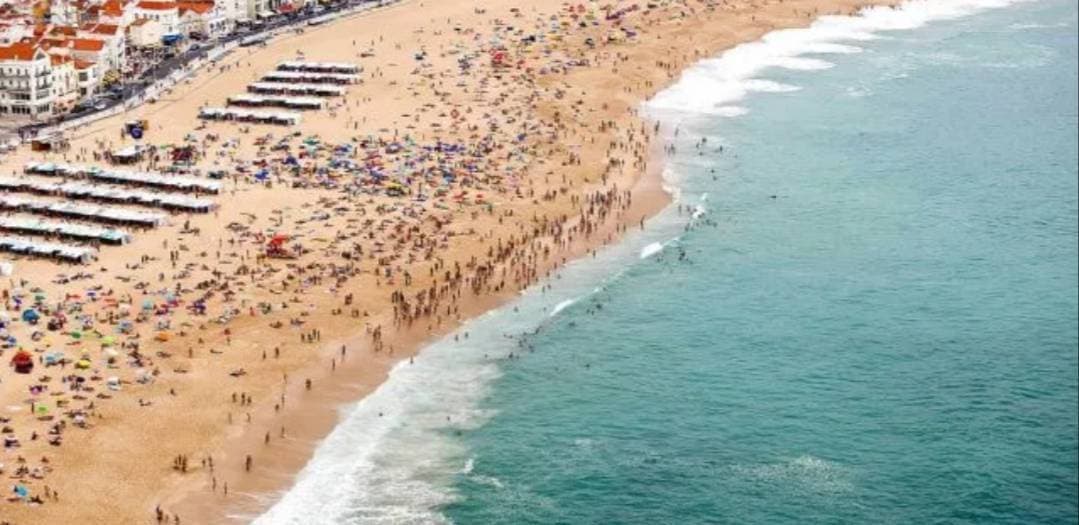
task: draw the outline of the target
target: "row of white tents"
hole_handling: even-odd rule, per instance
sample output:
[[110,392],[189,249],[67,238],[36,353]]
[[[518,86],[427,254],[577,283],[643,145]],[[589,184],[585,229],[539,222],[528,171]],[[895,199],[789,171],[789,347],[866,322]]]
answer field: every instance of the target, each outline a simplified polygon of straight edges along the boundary
[[289,125],[297,125],[301,120],[300,114],[295,112],[277,111],[276,112],[238,109],[234,108],[208,107],[200,109],[199,118],[206,120],[231,121],[266,124]]
[[286,61],[277,64],[277,70],[282,71],[290,71],[312,73],[358,74],[362,70],[359,66],[350,63],[334,62],[300,61]]
[[355,74],[329,73],[321,73],[290,71],[273,71],[264,75],[260,81],[267,82],[300,83],[327,84],[336,84],[340,85],[357,83],[359,76]]
[[191,192],[198,192],[212,194],[218,194],[222,188],[222,183],[198,177],[165,175],[159,173],[104,169],[89,166],[55,163],[29,162],[24,165],[24,173],[38,175],[86,178],[99,182],[136,185]]
[[277,96],[267,96],[247,94],[240,94],[228,98],[227,102],[229,106],[260,107],[282,107],[287,109],[314,110],[322,109],[324,106],[324,102],[321,98],[309,97]]
[[345,92],[345,88],[340,86],[320,84],[302,83],[256,82],[246,86],[249,93],[264,95],[290,95],[313,96],[342,96]]
[[0,209],[11,211],[18,211],[53,217],[61,217],[105,223],[144,227],[154,227],[164,224],[167,219],[167,215],[162,213],[140,210],[132,210],[120,207],[69,202],[58,202],[30,197],[10,196],[0,195]]
[[43,182],[31,180],[0,177],[0,190],[19,192],[29,192],[78,199],[88,199],[135,204],[189,212],[207,213],[215,209],[216,205],[212,200],[171,193],[164,193],[118,188],[112,188],[80,182]]
[[97,226],[24,217],[0,217],[0,230],[26,234],[52,236],[82,240],[97,241],[106,244],[125,244],[131,240],[130,234],[116,229]]
[[58,243],[40,241],[33,239],[20,237],[0,236],[0,251],[21,254],[50,257],[71,262],[86,263],[96,258],[96,250],[92,248]]

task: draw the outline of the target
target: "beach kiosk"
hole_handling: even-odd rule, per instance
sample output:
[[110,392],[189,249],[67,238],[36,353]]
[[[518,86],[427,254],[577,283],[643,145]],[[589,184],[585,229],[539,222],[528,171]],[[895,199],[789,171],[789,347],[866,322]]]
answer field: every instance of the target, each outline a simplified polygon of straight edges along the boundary
[[113,164],[125,165],[134,164],[140,161],[143,153],[143,149],[137,145],[134,145],[107,152],[107,159]]
[[31,147],[32,151],[62,151],[68,147],[68,142],[60,133],[48,133],[35,138],[31,142]]

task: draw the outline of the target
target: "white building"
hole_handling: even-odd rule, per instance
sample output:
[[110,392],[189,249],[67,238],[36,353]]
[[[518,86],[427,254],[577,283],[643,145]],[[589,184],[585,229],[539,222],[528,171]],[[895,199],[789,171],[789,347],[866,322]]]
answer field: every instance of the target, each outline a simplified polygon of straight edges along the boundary
[[125,3],[120,0],[106,0],[101,6],[98,12],[98,22],[102,24],[117,25],[123,30],[135,21],[135,15],[137,8],[134,3]]
[[235,19],[228,17],[224,5],[211,1],[183,1],[178,3],[182,32],[186,36],[198,35],[205,38],[215,38],[229,33],[235,26]]
[[134,15],[135,19],[148,19],[160,23],[163,32],[163,36],[182,35],[182,30],[178,6],[176,2],[167,1],[143,0],[136,4]]
[[126,63],[126,35],[118,25],[108,24],[92,24],[79,29],[78,36],[81,38],[99,40],[103,42],[103,57],[106,70],[117,71],[122,71]]
[[39,47],[28,43],[16,43],[9,46],[0,47],[0,116],[24,116],[32,118],[43,118],[52,114],[53,108],[52,84],[53,80],[50,56]]
[[127,38],[130,44],[137,48],[155,48],[162,46],[162,37],[164,33],[162,25],[158,22],[148,18],[135,20],[128,28],[127,33]]
[[74,60],[64,56],[52,55],[51,60],[52,91],[53,101],[53,114],[59,114],[68,111],[76,105],[80,98],[80,93],[78,79],[78,73]]
[[78,14],[77,9],[73,2],[66,0],[52,0],[49,5],[49,22],[56,25],[73,26],[78,24]]

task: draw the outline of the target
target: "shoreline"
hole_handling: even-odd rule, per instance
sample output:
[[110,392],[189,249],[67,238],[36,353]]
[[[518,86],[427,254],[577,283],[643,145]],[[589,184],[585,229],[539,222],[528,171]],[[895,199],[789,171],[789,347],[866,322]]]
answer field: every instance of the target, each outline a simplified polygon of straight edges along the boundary
[[[380,375],[377,381],[357,384],[352,375],[360,372],[361,364],[354,360],[346,360],[331,373],[322,366],[319,384],[328,384],[330,391],[302,397],[284,417],[290,427],[303,428],[303,433],[276,450],[277,456],[264,467],[251,471],[259,474],[255,484],[238,483],[240,502],[210,501],[200,497],[198,490],[207,488],[207,481],[190,483],[182,489],[171,493],[161,506],[171,508],[178,514],[206,524],[247,522],[267,512],[294,483],[322,441],[341,422],[347,411],[373,393],[384,384],[394,366],[403,365],[405,358],[421,358],[425,347],[453,333],[473,319],[512,302],[519,293],[508,293],[478,298],[463,319],[434,333],[422,334],[404,332],[398,341],[406,351]],[[648,168],[632,180],[633,204],[646,203],[628,211],[640,213],[646,223],[675,202],[675,195],[667,191],[663,175],[665,154],[662,142],[669,132],[659,137],[651,136],[647,146],[651,150]],[[630,217],[621,217],[605,222],[601,233],[605,240],[581,244],[572,249],[557,253],[564,258],[561,262],[553,262],[544,269],[547,277],[573,260],[584,257],[591,252],[621,241],[628,228],[638,226],[633,212]],[[257,436],[242,435],[233,437],[223,449],[225,458],[242,456],[242,451],[258,445]],[[640,101],[637,108],[668,87],[678,82],[682,72],[708,56],[701,56],[696,60],[684,65],[675,76]],[[350,348],[357,343],[362,346],[364,337],[356,337],[344,342],[336,341],[324,346],[329,352],[343,344]],[[769,29],[756,38],[711,51],[714,55],[740,43],[756,41],[771,31],[799,26]],[[642,124],[653,124],[636,113],[632,118]],[[870,2],[853,10],[882,4]],[[242,474],[242,469],[237,467],[231,470],[236,475]],[[289,392],[300,393],[294,384]],[[890,1],[884,5],[897,5],[899,1]],[[541,279],[530,286],[542,284]],[[408,5],[405,0],[398,5]]]
[[[288,428],[301,429],[296,432],[287,432],[288,442],[275,448],[273,458],[252,469],[253,476],[244,476],[240,461],[232,461],[233,468],[217,470],[242,481],[231,486],[244,501],[236,502],[214,501],[201,497],[209,484],[207,480],[194,481],[171,494],[171,498],[163,500],[162,507],[172,509],[177,514],[204,524],[243,522],[227,516],[257,516],[272,506],[291,485],[321,442],[336,426],[349,408],[377,390],[389,377],[390,370],[410,358],[422,358],[423,348],[452,333],[473,319],[512,302],[520,293],[515,291],[476,298],[462,309],[463,320],[431,334],[417,329],[396,333],[392,341],[402,351],[374,377],[363,369],[368,363],[346,357],[330,371],[323,362],[299,373],[310,378],[317,387],[309,392],[303,392],[299,381],[290,385],[288,399],[299,399],[276,417]],[[661,171],[657,170],[649,176],[640,177],[633,189],[636,217],[652,218],[671,202],[669,195],[661,189]],[[572,250],[559,254],[567,257],[565,262],[552,262],[544,271],[549,274],[573,259],[580,258],[617,240],[621,235],[620,228],[636,226],[636,221],[612,221],[598,234],[618,236],[600,243],[581,243]],[[243,457],[244,451],[263,446],[258,431],[232,436],[218,454],[224,459]],[[366,340],[362,335],[341,341],[334,341],[324,346],[326,353],[333,353],[343,345],[350,349],[364,346]],[[253,427],[259,428],[273,412],[264,410],[253,420]]]
[[[167,471],[165,461],[147,470],[139,465],[110,465],[115,470],[159,481],[150,488],[154,498],[137,497],[138,509],[129,502],[111,502],[93,511],[98,516],[108,515],[123,523],[139,523],[153,515],[156,505],[190,523],[216,523],[237,521],[226,516],[238,514],[249,515],[269,507],[294,480],[320,442],[336,425],[344,409],[379,388],[394,365],[420,353],[425,346],[470,319],[510,301],[520,290],[535,284],[568,261],[617,240],[624,231],[663,210],[670,201],[662,186],[662,163],[653,154],[660,144],[653,140],[646,145],[647,171],[629,168],[641,137],[632,138],[639,127],[643,137],[650,136],[649,124],[637,115],[641,103],[677,80],[684,69],[738,43],[756,40],[772,30],[810,24],[817,16],[808,9],[848,13],[869,5],[898,3],[839,0],[775,3],[752,7],[734,7],[734,12],[702,13],[700,19],[665,21],[674,27],[662,29],[648,27],[641,36],[649,39],[649,46],[633,43],[607,51],[626,55],[609,72],[599,65],[570,72],[550,84],[589,86],[591,97],[606,96],[617,109],[608,109],[605,101],[602,112],[609,116],[578,115],[561,141],[577,141],[583,179],[569,185],[573,192],[599,192],[609,187],[605,174],[600,182],[593,178],[608,155],[627,161],[616,169],[618,193],[630,186],[634,194],[627,208],[614,205],[593,225],[589,216],[584,223],[564,222],[566,228],[577,226],[588,232],[567,243],[539,236],[532,240],[554,248],[553,257],[535,263],[511,286],[467,297],[455,304],[455,317],[436,323],[424,318],[407,330],[389,329],[378,343],[388,345],[391,351],[377,351],[370,335],[371,326],[391,326],[396,324],[385,302],[377,303],[371,317],[364,317],[364,328],[331,329],[327,344],[320,340],[311,351],[265,370],[252,371],[252,391],[257,394],[248,423],[232,424],[233,409],[199,405],[221,403],[230,387],[220,386],[176,408],[201,406],[208,414],[191,414],[190,421],[203,439],[189,438],[174,444],[165,438],[160,452],[142,451],[126,461],[134,462],[180,450],[197,460],[208,455],[218,460],[213,476],[232,484],[229,498],[210,488],[211,470],[195,468],[185,474]],[[103,458],[123,454],[136,408],[103,412],[98,439],[118,444],[97,449]],[[162,99],[156,107],[142,108],[141,113],[166,115],[197,102],[201,88],[223,82],[208,70],[179,85],[170,100]],[[219,334],[208,338],[208,344],[231,345],[238,341],[253,350],[261,343],[280,339],[271,332],[261,332],[249,321],[250,334],[236,327],[237,341]],[[270,50],[283,47],[284,41],[311,39],[311,35],[293,35],[268,48],[232,60],[268,63],[285,55],[270,55]],[[146,422],[149,428],[176,429],[188,419],[176,413]],[[64,464],[86,472],[98,471],[94,450]],[[556,123],[569,103],[540,107],[539,115]],[[368,16],[349,16],[309,34],[337,31]],[[630,138],[622,149],[595,144],[595,137],[618,139],[625,130]],[[402,2],[369,13],[373,17],[388,17],[416,3]],[[98,137],[114,118],[82,130],[86,142]],[[487,219],[491,232],[514,234],[499,216],[498,225]],[[250,475],[244,471],[243,456],[251,451],[257,452]],[[369,277],[375,295],[387,295],[386,284]],[[167,401],[164,384],[143,395]],[[508,16],[515,3],[506,1],[490,7]],[[611,127],[599,133],[592,130],[593,124],[610,119]],[[510,259],[498,263],[503,272],[519,267]],[[619,73],[620,68],[638,67],[638,73],[631,78]],[[19,510],[15,518],[33,522],[35,514]],[[459,257],[481,252],[479,246],[460,249]],[[237,206],[233,214],[273,206]],[[218,379],[191,377],[202,385],[222,383]],[[251,197],[271,195],[268,191],[244,189]],[[301,189],[294,194],[313,201],[316,194]],[[81,435],[72,439],[76,444],[97,443]],[[197,223],[205,228],[218,221],[204,217]],[[132,255],[147,247],[147,241],[125,252]],[[672,39],[684,53],[671,55]],[[342,344],[348,348],[342,362],[337,351]],[[527,223],[511,213],[505,216],[520,224]],[[302,379],[310,379],[314,386],[307,392]],[[463,5],[454,4],[440,9],[465,9]],[[225,425],[221,417],[227,410],[230,423]],[[542,166],[537,164],[532,175],[542,174]],[[707,26],[722,18],[721,28]],[[127,430],[113,423],[127,420]],[[72,494],[71,484],[63,486],[65,494]],[[285,428],[283,440],[275,430]],[[559,209],[538,204],[537,209]],[[168,347],[179,351],[182,343]],[[666,77],[654,81],[660,71]]]

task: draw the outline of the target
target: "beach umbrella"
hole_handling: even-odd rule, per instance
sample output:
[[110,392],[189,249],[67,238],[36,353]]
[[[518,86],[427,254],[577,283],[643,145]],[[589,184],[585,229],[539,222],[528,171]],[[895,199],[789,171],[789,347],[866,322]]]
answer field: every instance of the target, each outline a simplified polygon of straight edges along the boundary
[[13,357],[9,363],[15,368],[16,373],[25,374],[29,374],[32,370],[34,365],[33,356],[24,350],[20,349]]
[[40,318],[40,314],[32,309],[24,310],[21,316],[22,320],[32,324],[37,322]]
[[91,365],[91,363],[88,359],[84,358],[79,360],[75,363],[75,367],[82,370],[89,369]]
[[106,347],[114,345],[116,341],[115,337],[111,335],[108,335],[101,338],[101,344]]

